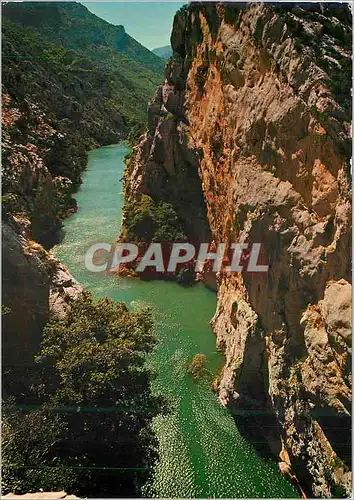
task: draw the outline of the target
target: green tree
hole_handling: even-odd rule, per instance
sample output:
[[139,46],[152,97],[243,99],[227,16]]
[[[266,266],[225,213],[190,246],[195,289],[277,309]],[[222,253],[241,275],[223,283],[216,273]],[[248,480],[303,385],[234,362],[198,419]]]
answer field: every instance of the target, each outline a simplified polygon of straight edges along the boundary
[[[36,389],[41,406],[39,415],[52,415],[53,420],[42,421],[42,438],[38,440],[35,432],[28,440],[39,459],[33,462],[26,453],[20,453],[16,460],[17,466],[7,484],[7,489],[16,489],[18,480],[22,478],[21,468],[37,463],[39,468],[53,464],[53,460],[64,465],[64,469],[76,473],[68,476],[63,483],[68,490],[81,495],[118,497],[139,495],[141,486],[147,479],[156,458],[156,442],[149,424],[161,409],[162,399],[152,396],[150,388],[151,373],[145,366],[146,355],[155,344],[150,310],[129,311],[123,303],[115,303],[109,299],[93,300],[90,294],[84,293],[71,305],[65,318],[53,317],[44,329],[42,347],[36,359],[40,380]],[[43,488],[43,483],[36,469],[38,481],[31,481],[26,484],[31,490]],[[19,489],[28,491],[24,479]],[[41,452],[48,447],[50,442],[50,454]],[[58,471],[58,484],[62,473],[62,466]],[[56,418],[58,423],[53,430],[52,424]],[[33,424],[29,414],[26,419]]]
[[40,488],[47,491],[56,490],[70,490],[76,479],[75,470],[67,468],[64,461],[57,456],[55,448],[59,441],[65,433],[65,423],[61,417],[42,410],[24,411],[16,407],[14,398],[9,398],[2,403],[2,482],[1,489],[4,494],[10,491],[17,493],[24,493],[30,491],[36,491]]
[[143,194],[140,198],[133,201],[126,201],[124,208],[125,224],[126,232],[125,239],[133,241],[137,238],[140,240],[165,242],[170,241],[186,240],[186,236],[183,229],[183,225],[172,205],[165,202],[153,200],[150,196]]

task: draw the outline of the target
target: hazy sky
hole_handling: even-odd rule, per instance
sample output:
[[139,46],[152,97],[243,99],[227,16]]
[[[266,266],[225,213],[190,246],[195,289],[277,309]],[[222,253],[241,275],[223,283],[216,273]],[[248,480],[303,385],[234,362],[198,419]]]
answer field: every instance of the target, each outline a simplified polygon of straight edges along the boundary
[[164,46],[169,44],[173,18],[176,11],[188,1],[182,2],[144,2],[138,3],[125,0],[124,2],[82,2],[91,12],[114,25],[123,25],[127,33],[149,49],[153,49],[159,47]]

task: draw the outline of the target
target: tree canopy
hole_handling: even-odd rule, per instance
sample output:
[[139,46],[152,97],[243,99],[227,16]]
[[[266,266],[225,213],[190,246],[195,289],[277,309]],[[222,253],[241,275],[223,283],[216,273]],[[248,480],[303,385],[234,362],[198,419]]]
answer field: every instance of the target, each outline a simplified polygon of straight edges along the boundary
[[155,439],[150,427],[153,417],[159,413],[163,404],[161,399],[152,395],[150,387],[151,373],[145,366],[146,355],[153,348],[155,341],[150,310],[129,311],[125,304],[106,299],[94,301],[89,293],[84,293],[70,306],[66,318],[52,317],[44,329],[42,346],[34,361],[38,369],[37,378],[31,392],[35,392],[38,404],[31,407],[17,406],[13,400],[4,405],[3,463],[4,471],[4,492],[11,491],[21,492],[52,488],[58,488],[84,495],[120,497],[138,495],[141,486],[146,480],[156,457]]

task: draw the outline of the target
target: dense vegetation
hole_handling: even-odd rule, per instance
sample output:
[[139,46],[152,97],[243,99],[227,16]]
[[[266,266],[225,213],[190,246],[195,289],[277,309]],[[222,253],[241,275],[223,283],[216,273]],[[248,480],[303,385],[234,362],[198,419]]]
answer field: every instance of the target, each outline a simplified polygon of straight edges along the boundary
[[182,241],[186,239],[182,223],[172,205],[166,202],[153,200],[150,196],[143,194],[139,198],[132,201],[126,201],[124,208],[124,232],[125,230],[124,238],[126,241],[143,240],[147,242],[153,241],[164,242]]
[[52,317],[45,328],[41,349],[34,361],[33,374],[28,383],[27,394],[14,394],[5,401],[3,408],[3,443],[2,454],[3,476],[3,492],[23,493],[27,491],[62,489],[82,495],[120,497],[138,495],[142,484],[147,478],[156,457],[154,437],[149,426],[152,419],[160,410],[162,402],[150,393],[151,372],[145,367],[145,357],[154,345],[151,316],[148,310],[133,312],[128,310],[124,304],[105,299],[95,302],[89,294],[85,293],[71,305],[65,318]]
[[[86,293],[70,304],[66,318],[51,317],[43,331],[49,313],[49,295],[57,269],[51,270],[38,254],[46,253],[37,241],[49,248],[53,243],[62,219],[77,208],[73,195],[86,164],[86,149],[115,142],[138,134],[144,129],[147,102],[163,76],[163,62],[126,34],[122,26],[113,26],[98,18],[78,3],[22,2],[3,5],[3,65],[2,70],[3,96],[2,131],[3,188],[2,210],[6,240],[3,244],[3,258],[5,263],[3,325],[4,404],[3,409],[2,488],[4,493],[63,489],[83,496],[110,497],[139,496],[141,486],[147,478],[156,456],[154,437],[150,429],[151,420],[160,411],[161,401],[150,393],[151,372],[145,367],[145,356],[154,346],[150,312],[129,312],[125,305],[106,300],[96,302]],[[42,344],[37,356],[33,357],[42,339]]]
[[113,26],[90,13],[86,8],[76,3],[25,2],[4,4],[2,11],[2,37],[3,129],[3,187],[4,201],[3,214],[29,219],[32,238],[49,246],[62,218],[76,209],[72,194],[81,181],[81,175],[86,163],[86,150],[94,146],[114,143],[128,136],[129,131],[143,130],[146,119],[147,103],[163,76],[163,61],[130,37],[121,26]]
[[162,62],[151,52],[127,34],[123,26],[113,25],[91,13],[87,8],[77,2],[22,2],[21,8],[11,3],[4,6],[3,13],[7,18],[40,31],[47,39],[58,45],[62,45],[72,50],[79,51],[90,51],[93,46],[108,47],[119,53],[126,55],[130,59],[140,63],[147,69],[157,72],[164,68]]
[[[158,201],[143,193],[142,195],[126,201],[123,208],[124,220],[124,224],[120,237],[120,241],[135,242],[139,245],[140,253],[138,259],[132,263],[128,264],[124,266],[123,274],[128,270],[134,273],[135,268],[148,246],[152,242],[158,242],[162,244],[162,253],[165,269],[163,273],[157,272],[155,268],[147,266],[146,271],[138,273],[141,279],[169,279],[176,280],[180,285],[191,286],[195,281],[195,274],[193,262],[186,263],[177,265],[176,271],[172,272],[166,271],[174,242],[180,242],[187,241],[187,237],[183,223],[172,204],[164,201]],[[129,170],[129,158],[127,158],[128,166],[126,172]]]
[[[64,90],[75,97],[75,101],[86,106],[85,111],[99,115],[98,111],[106,114],[105,119],[110,121],[110,113],[119,114],[123,123],[129,126],[135,123],[145,121],[147,102],[162,79],[164,66],[163,61],[133,39],[126,33],[123,26],[114,26],[92,14],[81,4],[74,2],[24,2],[20,4],[10,3],[2,7],[3,19],[11,22],[12,31],[9,30],[9,22],[4,23],[3,65],[6,70],[9,66],[8,58],[12,58],[14,54],[8,45],[13,45],[19,59],[33,62],[37,68],[44,64],[45,68],[51,67],[57,77],[56,93],[61,92],[60,85],[64,85]],[[31,71],[31,65],[27,65],[26,71]],[[92,92],[96,94],[93,100]]]

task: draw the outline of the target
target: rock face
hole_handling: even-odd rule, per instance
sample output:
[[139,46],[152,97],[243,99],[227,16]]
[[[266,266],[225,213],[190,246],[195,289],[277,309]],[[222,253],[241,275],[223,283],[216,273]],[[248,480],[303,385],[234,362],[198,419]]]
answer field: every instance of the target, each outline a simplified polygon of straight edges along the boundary
[[154,199],[172,203],[184,224],[186,233],[189,237],[207,241],[210,241],[210,231],[206,216],[206,207],[202,192],[201,181],[198,175],[198,157],[196,152],[188,146],[188,128],[183,117],[177,121],[169,109],[173,109],[177,114],[181,106],[181,94],[167,83],[158,89],[149,106],[148,115],[149,128],[142,138],[140,143],[127,163],[127,168],[125,172],[125,201],[133,201],[142,194],[147,194]]
[[55,264],[55,271],[52,275],[49,302],[50,312],[61,317],[65,316],[67,307],[74,300],[85,290],[73,277],[65,266],[54,258]]
[[49,281],[45,266],[36,253],[27,246],[27,241],[23,236],[19,236],[9,224],[3,224],[2,231],[2,308],[2,355],[4,370],[3,374],[4,392],[11,386],[14,375],[13,370],[20,368],[19,379],[24,382],[23,377],[26,372],[26,366],[30,364],[40,342],[42,329],[48,317],[49,309]]
[[[265,439],[271,451],[278,456],[281,470],[294,474],[307,494],[313,496],[345,496],[350,494],[351,318],[350,252],[351,238],[350,154],[351,14],[345,5],[300,4],[286,7],[256,4],[243,8],[229,4],[193,4],[176,13],[171,40],[174,56],[166,65],[166,80],[149,106],[149,129],[129,161],[126,174],[126,197],[131,200],[145,192],[156,200],[169,200],[184,221],[193,238],[210,233],[214,242],[259,242],[269,267],[269,273],[219,273],[217,280],[218,305],[212,324],[218,347],[225,352],[226,360],[219,387],[220,401],[232,410],[240,427],[255,443]],[[250,433],[250,418],[259,433]]]
[[4,222],[2,226],[2,343],[3,383],[3,396],[16,394],[17,400],[21,402],[21,393],[25,391],[32,374],[32,370],[36,370],[32,358],[37,354],[42,337],[42,331],[51,313],[62,316],[66,313],[66,306],[84,290],[74,279],[65,267],[49,252],[44,249],[41,245],[26,237],[25,228],[29,226],[29,221],[14,218],[10,221]]

